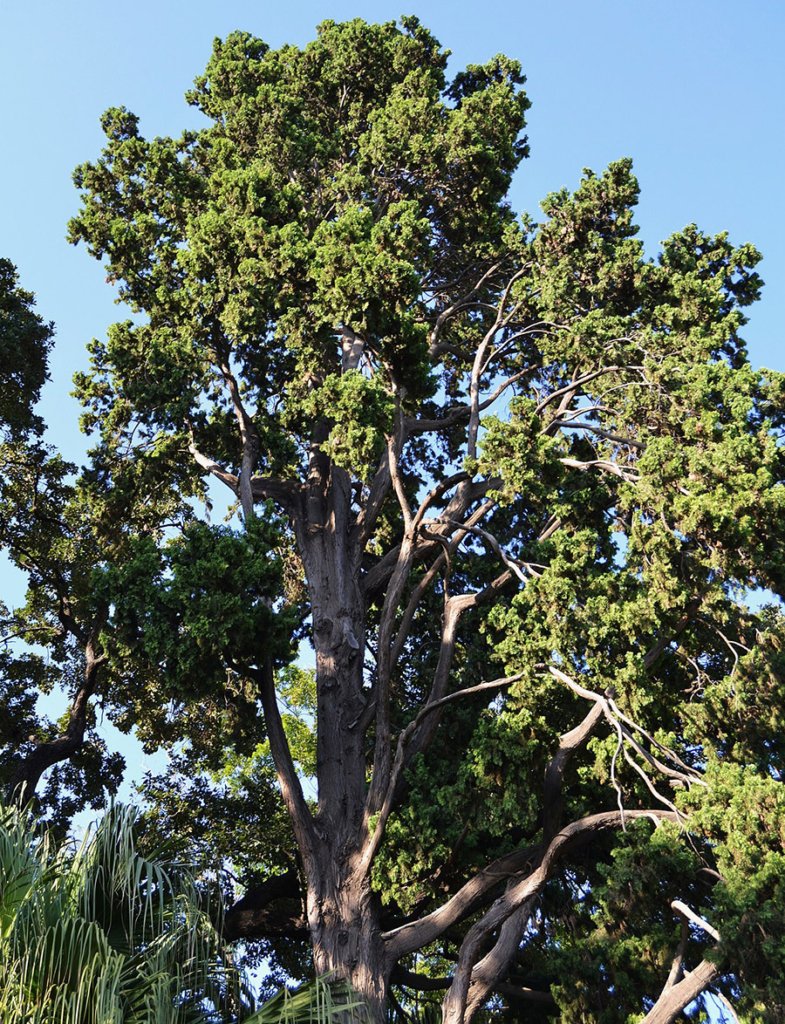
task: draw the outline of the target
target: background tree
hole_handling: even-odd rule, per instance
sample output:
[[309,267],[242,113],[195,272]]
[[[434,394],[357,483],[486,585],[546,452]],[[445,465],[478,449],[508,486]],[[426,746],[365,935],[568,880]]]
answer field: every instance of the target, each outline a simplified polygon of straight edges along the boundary
[[[38,799],[63,830],[77,807],[102,804],[105,792],[113,792],[122,773],[122,759],[109,753],[92,728],[94,717],[90,699],[97,688],[97,638],[106,615],[87,598],[90,571],[96,555],[84,509],[79,509],[71,482],[76,469],[54,454],[41,440],[44,424],[34,410],[45,381],[54,328],[34,312],[34,297],[19,286],[15,269],[9,261],[0,259],[0,543],[11,561],[29,577],[30,589],[26,608],[11,610],[0,604],[0,679],[0,772],[7,794],[26,802],[34,793],[43,773],[54,766]],[[49,692],[58,682],[68,694],[69,705],[62,722],[52,723],[36,706],[39,692]]]
[[[101,634],[115,715],[153,742],[183,742],[187,766],[207,772],[199,807],[220,825],[219,786],[231,778],[247,798],[243,834],[266,827],[247,781],[269,749],[298,850],[294,870],[251,891],[227,915],[231,935],[311,940],[315,965],[352,981],[379,1020],[388,1001],[405,1014],[417,991],[444,991],[443,1018],[455,1022],[525,1004],[535,1013],[615,1022],[642,1010],[650,1021],[671,1020],[710,984],[738,997],[750,1020],[777,1006],[782,942],[779,892],[782,620],[779,607],[749,608],[751,589],[782,595],[782,375],[752,370],[738,331],[759,289],[755,250],[689,227],[667,240],[656,260],[645,259],[632,217],[638,191],[628,160],[546,199],[542,224],[516,220],[503,197],[525,149],[523,80],[517,63],[501,57],[446,80],[444,51],[413,18],[400,26],[324,23],[314,44],[275,51],[244,33],[220,42],[190,97],[211,125],[181,138],[145,141],[129,111],[107,112],[105,153],[76,172],[85,203],[70,232],[100,258],[136,315],[92,345],[93,372],[79,380],[103,496],[142,495],[150,528],[122,527],[123,559],[99,559],[93,584],[109,611]],[[316,803],[303,794],[307,742],[281,715],[276,683],[297,639],[309,633],[315,653]],[[193,498],[208,496],[205,477],[227,485],[240,517],[220,528],[198,519]],[[260,851],[236,855],[249,879],[287,864]],[[161,806],[187,812],[175,779]],[[755,936],[755,966],[742,952]]]

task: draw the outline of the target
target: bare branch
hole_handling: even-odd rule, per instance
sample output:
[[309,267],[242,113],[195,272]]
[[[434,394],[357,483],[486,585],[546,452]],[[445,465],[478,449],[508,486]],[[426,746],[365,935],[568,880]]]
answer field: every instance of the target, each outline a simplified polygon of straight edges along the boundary
[[733,1006],[728,999],[722,992],[716,991],[712,991],[712,995],[722,1003],[726,1011],[730,1014],[732,1021],[736,1024],[741,1024],[740,1020]]
[[577,726],[560,737],[558,749],[546,768],[543,793],[543,827],[546,836],[554,834],[560,825],[563,806],[563,777],[568,764],[574,753],[582,748],[592,734],[603,714],[601,705],[598,701]]
[[518,949],[522,935],[536,903],[536,897],[531,897],[525,901],[504,921],[490,950],[479,960],[470,973],[466,995],[465,1020],[470,1020],[485,1001],[491,992],[496,989],[498,983],[507,973]]
[[[644,729],[621,712],[611,695],[602,695],[583,686],[555,666],[549,666],[549,672],[579,696],[591,700],[600,706],[606,718],[616,731],[619,738],[619,746],[617,750],[622,750],[625,759],[641,777],[654,796],[676,813],[675,806],[653,788],[651,781],[639,765],[630,758],[626,748],[630,747],[644,760],[661,774],[687,785],[699,784],[706,785],[700,773],[683,762],[676,753],[657,741]],[[654,747],[662,752],[668,760],[680,767],[674,768],[657,758],[634,738],[633,732],[638,732]],[[614,773],[612,764],[612,778]]]
[[216,462],[203,454],[196,448],[192,434],[189,446],[189,451],[199,466],[207,472],[214,476],[227,486],[231,490],[236,497],[239,493],[239,481],[237,476],[228,472]]
[[392,483],[388,449],[385,450],[370,487],[370,491],[365,506],[359,513],[356,521],[359,529],[357,554],[361,556],[370,537]]
[[[481,935],[476,948],[481,948],[483,938],[497,927],[531,895],[536,895],[542,890],[558,860],[574,846],[591,838],[599,832],[622,827],[621,815],[617,810],[593,815],[572,823],[564,828],[545,846],[541,844],[517,850],[493,862],[477,874],[440,907],[419,920],[409,922],[383,935],[391,958],[397,959],[435,940],[453,925],[475,910],[479,901],[500,883],[525,871],[529,871],[501,896],[473,927],[476,936]],[[656,822],[676,819],[672,812],[657,810],[632,810],[625,813],[630,819],[647,818]]]
[[438,338],[445,323],[455,314],[472,305],[473,298],[490,279],[503,265],[504,261],[500,260],[489,267],[469,290],[440,313],[431,331],[429,341],[429,355],[433,360],[444,350],[438,343]]
[[411,626],[412,619],[420,601],[429,587],[441,570],[447,563],[452,553],[456,550],[464,535],[465,530],[472,527],[483,518],[485,514],[495,506],[495,502],[487,501],[472,513],[465,523],[458,527],[454,535],[446,546],[439,554],[413,590],[398,627],[391,656],[391,662],[394,667],[401,654]]
[[22,805],[26,804],[33,798],[42,774],[50,767],[73,756],[82,748],[87,727],[87,718],[90,701],[98,684],[100,667],[106,662],[107,656],[99,651],[99,635],[106,621],[106,610],[95,621],[90,629],[84,651],[85,659],[81,682],[72,698],[68,713],[68,721],[64,731],[52,739],[40,743],[16,764],[6,787],[7,798]]
[[663,992],[672,987],[681,980],[684,972],[683,962],[689,936],[689,927],[687,921],[682,921],[679,943],[676,950],[669,973],[664,986]]
[[510,685],[522,678],[522,673],[486,682],[460,690],[425,705],[399,736],[386,794],[378,814],[374,831],[365,846],[361,863],[363,872],[368,870],[379,847],[393,803],[394,798],[405,764],[405,755],[407,746],[424,719],[432,713],[457,700],[492,690],[498,690]]
[[686,973],[682,981],[663,991],[650,1011],[643,1019],[641,1024],[673,1024],[678,1018],[684,1008],[705,991],[708,986],[720,976],[719,968],[712,961],[704,960],[692,972]]
[[[422,419],[407,418],[406,423],[407,436],[449,429],[470,416],[471,412],[471,406],[467,404],[453,407],[442,417],[428,420]],[[484,399],[480,402],[478,408],[480,412],[484,411],[495,403],[507,389],[521,379],[534,371],[535,367],[528,367],[510,376],[503,381]]]
[[[613,366],[605,367],[585,374],[575,379],[571,382],[553,392],[540,402],[535,411],[537,415],[541,414],[550,403],[569,394],[571,399],[579,389],[596,378],[608,373],[620,371],[626,368],[624,366]],[[629,369],[637,369],[634,367],[629,367]]]
[[527,574],[535,577],[541,575],[537,570],[547,568],[546,566],[514,559],[503,550],[497,538],[488,531],[473,525],[456,523],[452,520],[439,517],[428,522],[433,523],[447,523],[460,529],[465,533],[471,533],[480,537],[486,541],[505,566],[515,574],[521,582],[526,582]]
[[[652,1008],[643,1020],[641,1024],[671,1024],[676,1021],[683,1009],[703,992],[721,974],[718,965],[705,958],[693,972],[683,972],[683,957],[687,934],[686,922],[692,923],[714,939],[719,944],[721,940],[720,933],[682,901],[677,899],[671,902],[672,909],[684,919],[681,939],[674,962],[662,992]],[[676,981],[682,972],[683,976],[682,981]],[[731,1011],[735,1017],[735,1013],[730,1006]]]
[[720,933],[703,918],[696,913],[686,904],[682,901],[677,899],[671,902],[671,908],[691,923],[695,925],[718,942],[720,942]]
[[[557,419],[552,421],[548,426],[541,431],[541,435],[554,428],[582,429],[593,433],[605,439],[620,443],[641,450],[645,450],[645,444],[628,437],[610,432],[592,423],[570,419]],[[582,413],[587,410],[581,410]]]
[[239,481],[239,496],[244,516],[246,520],[253,515],[254,503],[252,479],[259,452],[259,438],[251,418],[245,409],[237,380],[230,368],[228,358],[224,357],[220,362],[219,366],[228,390],[237,422],[242,444],[241,467]]
[[270,748],[275,765],[282,796],[291,820],[307,873],[316,865],[317,839],[313,817],[305,799],[295,767],[277,703],[273,671],[271,659],[267,658],[261,670],[254,670],[253,674],[258,683]]
[[601,459],[582,461],[567,457],[559,458],[559,462],[568,467],[584,471],[596,468],[603,472],[606,472],[620,477],[626,481],[634,483],[638,481],[639,475],[635,472],[624,468],[613,462]]
[[[465,1017],[468,996],[474,969],[488,937],[529,900],[538,896],[551,876],[556,865],[570,848],[591,838],[600,831],[621,827],[623,822],[620,812],[614,811],[593,815],[574,822],[560,830],[548,844],[536,868],[523,878],[511,880],[506,890],[470,928],[462,944],[453,984],[446,994],[443,1006],[443,1021],[447,1024],[462,1024]],[[648,817],[655,820],[674,819],[675,815],[669,812],[649,810],[625,812],[632,817]]]

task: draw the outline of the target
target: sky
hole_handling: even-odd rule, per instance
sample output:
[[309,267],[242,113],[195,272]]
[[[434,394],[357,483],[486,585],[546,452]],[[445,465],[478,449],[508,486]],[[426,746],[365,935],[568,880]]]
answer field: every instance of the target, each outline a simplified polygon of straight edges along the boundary
[[[0,255],[17,264],[23,286],[37,293],[39,312],[57,328],[51,375],[40,409],[50,426],[49,439],[77,462],[85,448],[77,427],[78,408],[70,395],[72,373],[86,366],[85,346],[91,337],[102,337],[110,321],[124,317],[97,261],[65,242],[66,223],[79,206],[70,175],[78,163],[97,158],[102,142],[98,116],[109,106],[124,105],[139,115],[144,135],[176,134],[201,122],[182,97],[208,59],[213,39],[240,27],[274,45],[307,43],[323,19],[389,20],[413,12],[452,52],[453,71],[503,52],[520,60],[528,79],[530,157],[519,170],[509,198],[516,209],[537,215],[539,199],[561,186],[576,187],[584,166],[599,171],[611,160],[631,155],[642,188],[638,219],[648,252],[654,255],[661,240],[691,221],[710,231],[727,230],[733,242],[753,241],[765,256],[759,269],[767,285],[746,331],[753,363],[785,370],[785,228],[782,197],[785,165],[785,4],[775,0],[571,0],[398,0],[368,3],[339,0],[138,0],[125,4],[80,0],[0,0]],[[0,597],[12,603],[21,597],[14,573],[0,565]]]

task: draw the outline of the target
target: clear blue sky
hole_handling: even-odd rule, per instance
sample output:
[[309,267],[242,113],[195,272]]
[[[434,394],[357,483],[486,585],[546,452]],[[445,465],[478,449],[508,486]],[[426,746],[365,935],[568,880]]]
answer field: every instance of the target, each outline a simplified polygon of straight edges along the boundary
[[[242,27],[272,44],[306,44],[323,18],[383,20],[414,12],[453,53],[453,69],[504,52],[521,60],[529,80],[531,157],[519,171],[512,194],[513,206],[536,214],[539,199],[554,188],[576,185],[584,165],[598,170],[620,155],[632,155],[642,187],[639,221],[648,250],[654,254],[661,239],[692,221],[711,231],[727,229],[735,242],[752,241],[765,253],[761,271],[768,286],[746,332],[754,363],[785,369],[785,221],[781,191],[785,182],[785,4],[777,0],[527,0],[357,2],[297,0],[141,0],[121,5],[89,0],[0,0],[0,254],[18,264],[23,284],[37,293],[40,313],[57,324],[57,342],[42,411],[51,426],[50,439],[76,460],[83,449],[76,425],[78,410],[69,395],[72,372],[85,365],[84,344],[120,315],[100,267],[83,251],[65,244],[65,224],[78,206],[70,175],[76,163],[96,157],[102,142],[97,119],[106,106],[124,104],[140,116],[144,134],[177,134],[197,118],[181,97],[207,60],[213,38]],[[0,568],[0,596],[15,602],[21,595],[11,573]]]

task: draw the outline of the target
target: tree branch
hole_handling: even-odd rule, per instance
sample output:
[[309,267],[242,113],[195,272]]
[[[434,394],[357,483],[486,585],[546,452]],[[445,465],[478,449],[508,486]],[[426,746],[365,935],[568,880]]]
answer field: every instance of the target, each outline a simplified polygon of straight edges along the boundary
[[278,707],[271,659],[267,658],[262,669],[252,670],[258,684],[271,752],[275,765],[281,791],[307,872],[315,868],[318,844],[314,820],[306,801],[298,778]]
[[[571,823],[560,830],[547,845],[536,869],[520,880],[511,880],[506,891],[471,927],[462,943],[453,983],[443,1002],[443,1024],[465,1024],[468,999],[475,966],[488,936],[501,928],[505,921],[528,901],[538,896],[551,876],[556,864],[570,848],[591,838],[600,831],[623,826],[624,817],[620,811],[595,814]],[[648,810],[624,812],[626,817],[646,817],[658,820],[676,820],[676,815],[671,812]]]
[[712,961],[704,960],[692,972],[686,973],[682,981],[663,991],[652,1008],[643,1019],[641,1024],[673,1024],[686,1006],[699,996],[708,986],[720,976],[719,968]]
[[25,806],[33,798],[42,774],[50,767],[69,758],[82,748],[87,727],[87,716],[90,700],[97,687],[100,666],[106,661],[106,654],[98,654],[98,638],[105,621],[105,615],[91,627],[89,638],[85,646],[85,665],[81,684],[76,691],[70,705],[68,721],[65,731],[53,739],[40,743],[18,762],[7,785],[7,799]]
[[491,690],[498,690],[513,683],[522,678],[522,673],[472,686],[426,704],[412,721],[399,735],[392,767],[389,776],[389,782],[378,813],[374,830],[364,847],[361,862],[361,872],[367,872],[379,848],[404,768],[408,762],[405,757],[407,745],[424,719],[432,713],[457,700]]

